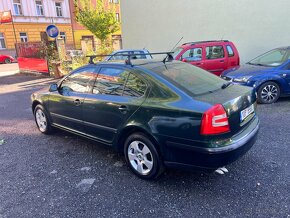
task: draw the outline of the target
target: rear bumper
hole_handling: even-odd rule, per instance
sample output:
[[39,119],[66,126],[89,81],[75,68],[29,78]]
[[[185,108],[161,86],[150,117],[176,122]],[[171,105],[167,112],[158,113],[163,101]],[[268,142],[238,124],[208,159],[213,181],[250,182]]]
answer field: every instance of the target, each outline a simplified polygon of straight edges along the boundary
[[221,147],[212,148],[206,147],[198,147],[191,145],[167,141],[166,146],[170,152],[175,155],[170,155],[173,159],[165,161],[165,165],[168,167],[181,168],[196,168],[211,169],[213,170],[219,167],[224,166],[233,162],[243,155],[253,146],[256,141],[258,133],[259,127],[259,121],[256,116],[247,127],[247,128],[230,139]]

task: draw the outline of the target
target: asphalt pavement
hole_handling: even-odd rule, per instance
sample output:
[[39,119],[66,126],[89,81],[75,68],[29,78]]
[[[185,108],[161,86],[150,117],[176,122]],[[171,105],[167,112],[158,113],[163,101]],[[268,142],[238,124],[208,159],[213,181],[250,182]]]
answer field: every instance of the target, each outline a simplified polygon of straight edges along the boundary
[[258,141],[248,153],[236,162],[228,166],[229,173],[224,175],[195,173],[169,170],[156,181],[144,181],[133,175],[125,164],[123,156],[104,146],[83,138],[61,131],[49,136],[40,133],[36,128],[31,109],[30,94],[52,82],[52,78],[42,78],[34,76],[14,75],[0,77],[0,218],[13,217],[232,217],[290,217],[290,98],[283,99],[272,105],[258,105],[258,112],[261,122],[261,126]]

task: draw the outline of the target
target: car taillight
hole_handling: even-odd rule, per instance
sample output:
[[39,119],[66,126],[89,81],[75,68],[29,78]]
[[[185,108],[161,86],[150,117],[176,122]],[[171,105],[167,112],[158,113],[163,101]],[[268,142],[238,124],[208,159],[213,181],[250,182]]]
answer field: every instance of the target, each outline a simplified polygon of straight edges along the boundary
[[220,104],[216,104],[218,105],[215,105],[206,111],[203,115],[201,125],[201,134],[204,135],[209,135],[220,134],[225,133],[230,131],[230,128],[227,115],[225,110],[223,106]]

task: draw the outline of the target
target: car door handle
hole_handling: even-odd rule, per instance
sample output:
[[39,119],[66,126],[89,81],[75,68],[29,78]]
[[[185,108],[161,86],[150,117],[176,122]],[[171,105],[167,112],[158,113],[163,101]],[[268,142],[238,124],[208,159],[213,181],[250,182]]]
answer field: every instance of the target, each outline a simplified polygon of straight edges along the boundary
[[73,101],[76,106],[77,106],[81,105],[81,101],[78,99],[76,99]]
[[220,60],[221,63],[225,62],[223,61],[225,60]]
[[129,109],[127,106],[123,105],[122,105],[118,108],[122,113],[126,113]]

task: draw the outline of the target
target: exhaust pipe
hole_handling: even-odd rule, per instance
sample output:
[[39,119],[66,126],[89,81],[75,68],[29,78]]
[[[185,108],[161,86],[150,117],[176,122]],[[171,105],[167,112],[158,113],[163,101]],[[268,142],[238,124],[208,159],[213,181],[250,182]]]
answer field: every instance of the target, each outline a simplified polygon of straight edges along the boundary
[[216,168],[215,173],[216,173],[220,175],[224,175],[224,174],[229,172],[227,168],[225,167],[221,167],[217,169]]

